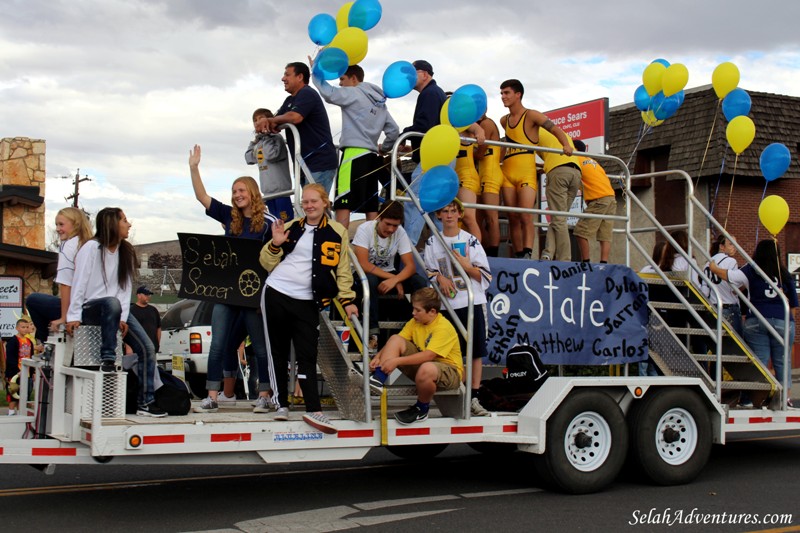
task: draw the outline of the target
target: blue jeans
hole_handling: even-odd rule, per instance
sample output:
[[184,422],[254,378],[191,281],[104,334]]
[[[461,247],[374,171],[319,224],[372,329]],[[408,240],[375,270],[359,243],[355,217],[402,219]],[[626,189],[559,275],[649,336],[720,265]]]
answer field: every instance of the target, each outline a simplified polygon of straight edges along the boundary
[[106,297],[86,301],[82,307],[82,323],[88,325],[101,326],[101,360],[114,362],[116,359],[117,337],[121,319],[121,305],[119,300],[115,297]]
[[210,391],[218,391],[221,386],[221,381],[223,374],[223,364],[226,354],[235,342],[232,338],[236,333],[236,325],[241,316],[251,340],[251,345],[255,354],[257,362],[259,382],[258,391],[265,391],[270,389],[265,335],[262,318],[256,309],[216,303],[213,308],[211,321],[212,339],[208,359],[208,370],[206,387]]
[[[314,171],[310,172],[311,176],[315,183],[319,183],[323,185],[327,193],[330,194],[334,179],[336,175],[336,168],[320,171]],[[303,176],[302,184],[305,186],[306,182],[305,176]]]
[[61,300],[59,297],[42,293],[32,293],[25,299],[25,305],[36,329],[36,336],[42,343],[46,342],[48,337],[49,323],[61,317]]
[[[370,317],[369,324],[370,334],[377,334],[379,330],[379,306],[378,301],[379,299],[378,286],[384,280],[372,274],[366,274],[370,290]],[[405,294],[413,294],[414,291],[427,286],[427,280],[422,276],[414,273],[411,277],[403,281],[402,284]],[[396,295],[396,289],[391,292]]]
[[[777,380],[785,386],[790,385],[783,382],[784,372],[784,348],[779,341],[770,335],[764,325],[755,317],[747,317],[744,326],[744,339],[765,367],[771,360]],[[785,329],[785,323],[784,319],[768,318],[766,319],[782,337]],[[789,321],[789,344],[793,343],[795,332],[795,321]],[[791,358],[787,362],[791,370]],[[788,354],[791,357],[791,349]]]
[[743,336],[743,326],[740,306],[738,304],[734,304],[727,307],[723,308],[722,313],[723,318],[728,322],[739,336]]
[[133,315],[129,314],[127,321],[128,328],[128,332],[123,341],[130,346],[137,355],[137,371],[139,383],[138,397],[137,400],[140,407],[146,406],[151,404],[155,401],[154,394],[154,377],[156,365],[156,360],[155,347],[143,328]]

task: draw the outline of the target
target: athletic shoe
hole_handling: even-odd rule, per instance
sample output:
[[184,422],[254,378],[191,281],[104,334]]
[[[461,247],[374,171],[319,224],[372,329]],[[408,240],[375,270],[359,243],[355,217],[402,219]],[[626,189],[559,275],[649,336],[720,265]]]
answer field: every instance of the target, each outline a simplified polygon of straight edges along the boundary
[[227,406],[235,406],[237,401],[235,393],[233,397],[227,397],[224,392],[219,392],[217,399],[217,404],[224,404]]
[[795,409],[793,402],[791,398],[787,398],[787,408],[791,409]]
[[744,398],[739,402],[738,407],[744,409],[750,409],[754,408],[754,404],[753,404],[752,400]]
[[142,416],[158,418],[166,417],[167,413],[160,408],[154,403],[146,406],[139,406],[136,413],[138,416]]
[[408,425],[418,421],[422,421],[428,418],[428,411],[424,412],[416,405],[412,405],[412,406],[404,410],[395,413],[395,418],[397,422],[403,425]]
[[111,360],[103,360],[100,365],[100,372],[105,373],[112,373],[116,372],[116,365],[115,361]]
[[219,407],[217,401],[213,400],[210,396],[201,401],[200,405],[193,408],[194,413],[212,413],[217,412]]
[[336,434],[338,431],[336,427],[332,425],[328,417],[321,412],[311,412],[303,415],[303,421],[322,432],[328,434]]
[[489,416],[490,412],[483,407],[480,403],[477,397],[471,399],[471,412],[472,416]]
[[287,407],[279,407],[276,412],[275,417],[274,415],[273,420],[278,421],[288,421],[289,419],[289,411]]
[[256,405],[253,410],[254,413],[266,413],[270,412],[269,398],[260,395],[256,402]]
[[531,260],[532,258],[532,252],[527,252],[523,254],[522,258],[527,260]]
[[551,257],[547,254],[546,253],[542,253],[540,257],[540,260],[543,261],[551,261]]

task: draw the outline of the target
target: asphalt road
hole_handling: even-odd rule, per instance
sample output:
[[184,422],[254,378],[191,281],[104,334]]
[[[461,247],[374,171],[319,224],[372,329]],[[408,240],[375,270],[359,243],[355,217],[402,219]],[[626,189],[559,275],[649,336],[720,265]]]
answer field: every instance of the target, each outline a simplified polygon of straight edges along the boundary
[[[701,532],[800,531],[800,507],[797,503],[800,471],[800,438],[743,442],[715,447],[710,462],[695,483],[677,487],[656,487],[642,482],[630,471],[605,491],[593,495],[567,496],[542,489],[527,455],[519,453],[503,456],[481,455],[462,445],[454,445],[434,460],[414,463],[395,458],[385,450],[375,450],[360,462],[300,464],[251,467],[212,466],[204,467],[139,467],[100,465],[93,467],[58,467],[55,474],[48,477],[28,466],[0,466],[0,511],[3,531],[68,532],[99,528],[105,531],[212,531],[317,532],[356,529],[372,532],[471,531],[696,531]],[[762,523],[767,514],[792,515],[788,523]],[[733,514],[739,515],[740,524],[685,523],[689,520],[730,521]],[[751,520],[758,514],[757,523],[741,523],[747,514]]]

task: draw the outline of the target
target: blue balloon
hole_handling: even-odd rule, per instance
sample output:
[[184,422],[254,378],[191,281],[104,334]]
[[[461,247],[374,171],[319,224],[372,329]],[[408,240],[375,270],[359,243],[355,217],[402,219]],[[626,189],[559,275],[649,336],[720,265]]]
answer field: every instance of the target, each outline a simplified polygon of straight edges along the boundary
[[357,27],[365,31],[374,27],[379,21],[382,15],[382,6],[378,0],[356,0],[351,7],[348,16],[348,24],[352,27]]
[[439,165],[431,168],[422,175],[419,195],[420,203],[425,212],[432,212],[442,208],[452,202],[458,192],[459,186],[458,177],[454,169],[447,165]]
[[673,96],[678,96],[679,106],[683,104],[685,97],[685,95],[684,90],[682,90],[677,93]]
[[788,148],[784,145],[780,143],[772,143],[765,148],[760,157],[760,167],[763,175],[768,183],[769,182],[781,177],[789,168],[791,161],[791,154]]
[[659,63],[663,65],[668,68],[670,67],[670,62],[662,58],[659,58],[652,61],[651,64],[654,63]]
[[745,116],[749,114],[751,107],[751,99],[748,93],[744,90],[740,88],[735,88],[728,93],[723,100],[722,105],[723,112],[727,120],[729,121],[738,116]]
[[310,20],[308,27],[308,33],[311,41],[320,46],[328,45],[333,39],[338,32],[335,18],[328,14],[317,14]]
[[448,105],[448,119],[453,127],[459,128],[470,125],[480,119],[487,109],[487,99],[485,91],[479,86],[473,84],[469,84],[461,87],[454,92]]
[[638,109],[645,112],[648,111],[651,103],[651,98],[644,86],[645,85],[640,85],[636,90],[634,96],[634,101],[637,108]]
[[345,73],[349,65],[349,59],[346,53],[342,50],[338,48],[325,48],[320,53],[314,62],[313,73],[316,77],[326,80],[332,80],[337,79]]
[[384,95],[388,98],[397,98],[402,97],[410,93],[416,84],[417,80],[417,73],[415,68],[410,62],[404,61],[396,61],[387,68],[383,75],[382,84]]
[[680,104],[677,95],[672,95],[668,97],[664,96],[663,91],[661,91],[652,97],[651,108],[655,117],[659,120],[666,120],[675,114]]

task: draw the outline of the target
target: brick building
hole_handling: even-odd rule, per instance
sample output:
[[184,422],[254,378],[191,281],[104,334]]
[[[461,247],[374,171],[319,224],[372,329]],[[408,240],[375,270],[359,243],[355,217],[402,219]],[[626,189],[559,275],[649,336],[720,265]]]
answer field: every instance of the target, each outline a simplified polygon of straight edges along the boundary
[[[735,236],[746,252],[755,248],[757,229],[759,240],[770,237],[767,231],[759,222],[758,209],[766,183],[760,169],[760,156],[765,147],[772,143],[783,143],[790,151],[793,160],[784,176],[768,184],[765,195],[779,195],[789,203],[790,219],[778,238],[783,254],[800,252],[800,179],[798,152],[800,148],[800,98],[749,91],[752,102],[750,117],[755,124],[756,134],[753,143],[737,157],[728,145],[726,137],[727,121],[722,111],[720,102],[710,85],[686,91],[684,102],[675,115],[640,138],[644,128],[640,112],[632,103],[609,110],[609,153],[625,161],[631,160],[630,169],[633,174],[678,169],[685,171],[692,177],[698,200],[724,225],[727,216],[726,229]],[[640,196],[647,199],[660,222],[665,225],[686,224],[686,185],[684,180],[657,178],[637,188]],[[695,235],[701,243],[708,238],[707,225],[695,218]]]

